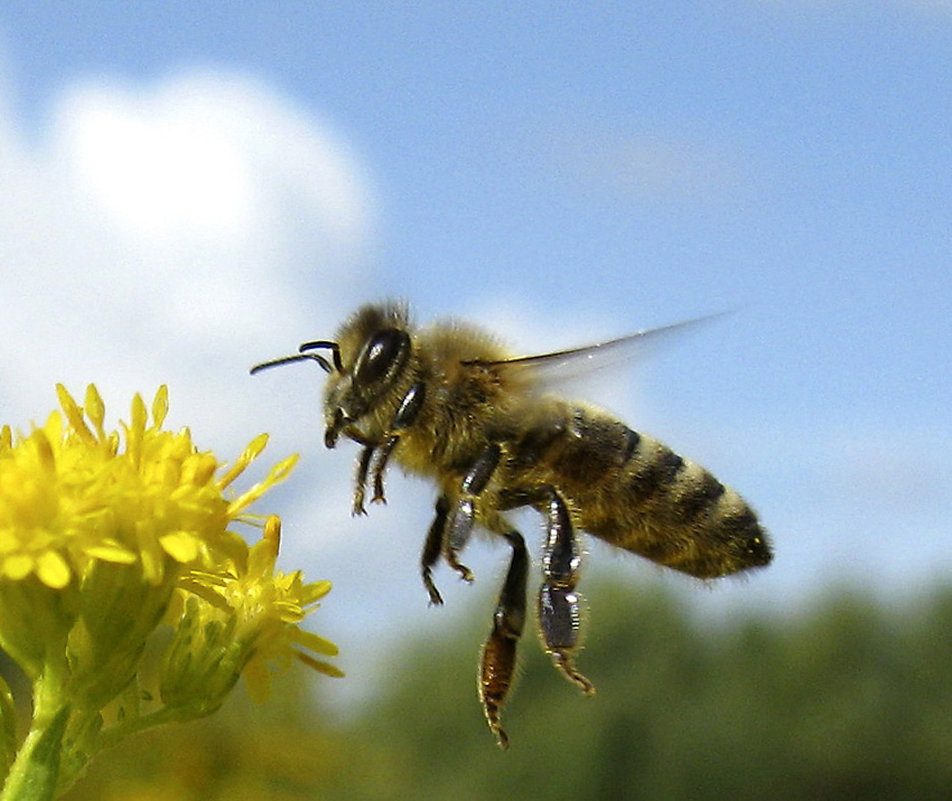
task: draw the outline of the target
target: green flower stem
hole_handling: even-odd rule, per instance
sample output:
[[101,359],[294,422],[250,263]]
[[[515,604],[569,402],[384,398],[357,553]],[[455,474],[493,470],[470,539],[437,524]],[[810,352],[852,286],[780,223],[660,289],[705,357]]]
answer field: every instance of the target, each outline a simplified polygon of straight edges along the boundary
[[70,708],[66,702],[62,679],[63,675],[61,660],[51,659],[47,666],[47,670],[34,684],[34,713],[31,728],[12,765],[0,796],[0,801],[48,801],[54,798],[60,782],[60,765],[64,734],[70,715]]
[[16,713],[14,699],[9,684],[0,676],[0,761],[0,777],[5,778],[8,774],[16,755],[18,747],[16,733]]
[[4,787],[0,795],[0,801],[50,801],[72,786],[82,773],[87,761],[98,753],[115,745],[130,735],[153,727],[175,722],[184,722],[203,716],[214,710],[201,713],[176,707],[164,707],[148,714],[130,719],[102,730],[86,754],[75,753],[63,739],[73,710],[68,706],[61,706],[51,718],[39,708],[30,731],[16,756]]
[[59,779],[60,759],[63,735],[69,715],[69,707],[64,707],[43,727],[34,725],[23,744],[15,760],[0,797],[0,801],[48,801],[54,798]]

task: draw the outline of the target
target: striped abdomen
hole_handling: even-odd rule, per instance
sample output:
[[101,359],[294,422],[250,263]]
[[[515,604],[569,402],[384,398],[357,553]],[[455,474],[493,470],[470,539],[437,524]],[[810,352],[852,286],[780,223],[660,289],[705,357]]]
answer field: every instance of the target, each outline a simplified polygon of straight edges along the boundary
[[578,407],[571,410],[570,418],[549,433],[541,455],[553,484],[565,495],[574,513],[578,527],[607,542],[693,576],[710,578],[768,564],[772,556],[767,537],[750,506],[701,466],[682,458],[652,437],[637,433],[600,411]]

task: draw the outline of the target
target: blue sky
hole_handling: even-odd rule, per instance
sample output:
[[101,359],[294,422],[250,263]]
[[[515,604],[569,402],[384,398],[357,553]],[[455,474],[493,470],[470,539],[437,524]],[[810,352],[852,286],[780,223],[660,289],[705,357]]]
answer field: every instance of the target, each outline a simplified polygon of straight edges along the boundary
[[[426,613],[416,565],[432,502],[428,486],[390,475],[390,505],[357,522],[347,516],[351,452],[321,448],[319,374],[304,367],[247,378],[249,364],[290,351],[301,341],[327,335],[362,300],[398,295],[411,300],[421,320],[449,314],[482,320],[522,352],[573,346],[712,312],[734,313],[688,333],[584,393],[708,467],[752,501],[773,534],[778,558],[768,571],[710,592],[594,546],[588,568],[681,588],[698,608],[796,604],[842,581],[871,584],[891,598],[949,574],[952,308],[952,4],[936,0],[649,3],[419,5],[185,2],[56,4],[7,0],[0,12],[0,253],[7,281],[0,337],[4,421],[25,426],[51,409],[58,379],[75,390],[96,380],[115,415],[125,413],[131,393],[170,384],[173,420],[224,455],[260,430],[273,432],[272,458],[301,449],[304,463],[273,501],[286,519],[285,563],[335,581],[325,623],[347,651],[368,650],[367,630],[382,635]],[[447,571],[437,574],[451,607],[486,605],[504,566],[505,550],[476,542],[471,559],[479,587],[458,587]],[[443,609],[423,618],[436,629],[454,613]],[[528,515],[519,522],[531,535],[539,524]]]

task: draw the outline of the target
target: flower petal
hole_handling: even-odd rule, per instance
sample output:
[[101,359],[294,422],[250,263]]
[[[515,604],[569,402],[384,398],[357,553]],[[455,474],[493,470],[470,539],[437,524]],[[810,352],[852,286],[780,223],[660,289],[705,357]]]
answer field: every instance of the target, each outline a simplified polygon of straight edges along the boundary
[[175,531],[159,537],[159,542],[165,552],[176,561],[183,564],[194,561],[199,555],[198,541],[191,532]]
[[52,589],[61,589],[69,583],[71,576],[71,572],[68,562],[56,551],[48,550],[40,553],[36,560],[36,572],[41,582]]

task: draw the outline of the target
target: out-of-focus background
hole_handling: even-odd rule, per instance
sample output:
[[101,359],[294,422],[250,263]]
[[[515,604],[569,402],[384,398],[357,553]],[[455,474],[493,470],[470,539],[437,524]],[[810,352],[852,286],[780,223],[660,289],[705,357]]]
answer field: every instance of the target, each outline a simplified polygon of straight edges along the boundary
[[[8,0],[0,10],[0,407],[3,421],[25,429],[53,409],[57,380],[79,395],[90,380],[99,386],[115,424],[135,393],[170,385],[172,425],[189,425],[197,442],[226,458],[259,431],[272,432],[271,460],[300,450],[302,466],[260,507],[285,519],[282,565],[335,583],[313,625],[340,645],[347,678],[305,694],[319,716],[300,725],[321,741],[300,780],[303,797],[359,797],[368,761],[384,765],[385,786],[414,788],[420,797],[482,797],[479,783],[434,785],[435,763],[486,766],[480,774],[539,788],[625,788],[635,798],[758,797],[765,786],[777,797],[826,797],[819,781],[833,748],[876,726],[812,695],[841,681],[889,732],[910,726],[887,715],[930,666],[948,634],[938,623],[950,568],[952,351],[952,5],[941,0],[582,4],[370,4],[181,2],[52,4]],[[509,715],[511,735],[535,744],[502,759],[481,727],[471,679],[509,549],[490,541],[473,542],[466,556],[478,583],[463,587],[447,569],[436,573],[448,605],[429,610],[416,566],[434,495],[427,483],[389,474],[389,504],[356,521],[349,517],[353,447],[323,450],[320,409],[322,375],[309,363],[248,377],[253,363],[292,352],[303,340],[329,337],[357,304],[394,295],[409,300],[419,321],[450,315],[482,322],[520,353],[570,347],[713,312],[732,312],[577,390],[715,472],[751,501],[774,536],[776,562],[754,576],[706,587],[592,543],[582,589],[591,588],[587,670],[602,692],[586,701],[552,678],[527,635],[525,672]],[[852,754],[846,791],[908,788],[876,743]],[[910,751],[940,767],[952,751],[952,719],[935,712],[935,691],[918,688],[934,705]],[[796,749],[798,742],[819,761],[807,779],[780,779],[789,763],[754,748]],[[692,691],[645,692],[649,655],[658,675]],[[215,797],[206,774],[173,797]],[[539,522],[522,514],[518,521],[538,552]],[[878,678],[887,652],[909,667]],[[670,634],[645,635],[646,620],[670,621]],[[768,715],[759,694],[786,703],[784,715]],[[763,710],[765,716],[724,714],[719,705]],[[891,637],[925,631],[915,647]],[[346,773],[348,748],[366,761]],[[402,712],[393,696],[417,688]],[[800,647],[826,642],[812,662]],[[409,740],[420,762],[393,748]],[[570,754],[595,775],[567,767]],[[699,752],[722,770],[684,757]]]

